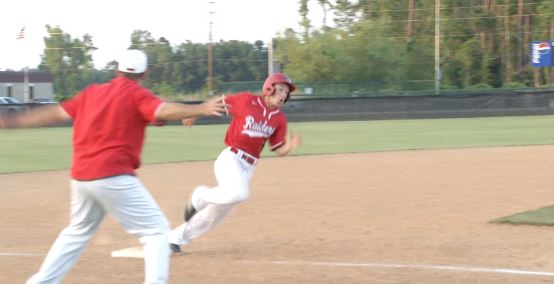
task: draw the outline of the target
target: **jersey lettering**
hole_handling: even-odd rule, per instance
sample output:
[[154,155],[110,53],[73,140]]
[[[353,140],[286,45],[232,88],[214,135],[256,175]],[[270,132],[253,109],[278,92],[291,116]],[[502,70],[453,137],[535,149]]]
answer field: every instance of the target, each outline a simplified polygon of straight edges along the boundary
[[259,157],[265,144],[269,141],[272,151],[284,143],[287,130],[287,123],[286,116],[278,109],[269,110],[263,101],[263,97],[254,95],[248,92],[243,92],[236,94],[230,95],[225,98],[225,103],[229,105],[229,114],[232,118],[225,137],[225,145],[240,149],[259,159]]
[[259,137],[266,138],[271,136],[275,130],[275,129],[267,124],[267,121],[260,122],[256,122],[253,116],[249,115],[245,118],[245,123],[243,129],[241,133],[249,136],[250,137]]

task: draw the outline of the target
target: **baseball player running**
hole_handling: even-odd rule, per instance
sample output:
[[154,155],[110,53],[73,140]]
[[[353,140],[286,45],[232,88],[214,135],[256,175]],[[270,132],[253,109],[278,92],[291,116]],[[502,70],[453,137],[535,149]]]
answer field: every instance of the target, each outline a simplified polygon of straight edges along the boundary
[[[194,190],[190,199],[187,203],[184,214],[184,223],[173,230],[169,238],[169,246],[173,252],[181,252],[180,246],[206,233],[225,218],[233,206],[248,199],[249,195],[249,182],[254,171],[264,145],[268,141],[271,150],[279,156],[285,156],[302,144],[300,134],[292,133],[287,133],[287,118],[280,108],[290,98],[290,94],[297,88],[286,75],[281,73],[276,73],[268,77],[263,85],[262,95],[258,96],[245,92],[225,97],[224,102],[228,108],[227,115],[231,115],[232,119],[228,127],[225,139],[226,148],[221,152],[214,164],[214,170],[218,185],[212,188],[201,185]],[[194,123],[195,118],[183,120],[183,124],[190,127]]]
[[73,157],[71,173],[71,208],[69,225],[60,233],[48,253],[39,271],[30,278],[26,283],[59,283],[75,263],[98,228],[106,214],[110,213],[124,228],[128,233],[135,235],[144,246],[145,264],[145,283],[167,283],[168,279],[170,249],[167,244],[170,230],[168,221],[151,195],[135,175],[135,171],[140,165],[140,156],[144,140],[145,129],[148,124],[199,116],[222,115],[225,111],[222,97],[213,99],[198,105],[188,105],[177,103],[166,103],[140,84],[145,77],[147,66],[147,58],[144,52],[137,50],[127,50],[118,61],[117,77],[108,83],[91,85],[71,99],[56,105],[39,107],[13,117],[0,117],[0,128],[31,127],[73,119]]

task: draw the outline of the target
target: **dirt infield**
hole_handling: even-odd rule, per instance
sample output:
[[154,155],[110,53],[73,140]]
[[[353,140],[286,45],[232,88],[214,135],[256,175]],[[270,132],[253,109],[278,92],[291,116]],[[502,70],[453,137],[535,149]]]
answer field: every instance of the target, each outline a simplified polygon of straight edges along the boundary
[[[225,222],[205,236],[184,247],[185,253],[171,258],[171,283],[450,283],[554,283],[554,227],[545,227],[490,224],[490,220],[515,213],[554,204],[554,146],[517,147],[391,152],[275,158],[266,158],[261,161],[251,183],[251,199],[235,208]],[[1,198],[0,203],[0,283],[23,283],[27,277],[36,271],[57,234],[67,224],[69,205],[68,171],[44,172],[0,175]],[[141,259],[109,257],[112,250],[139,245],[134,237],[126,234],[109,216],[75,267],[71,270],[64,283],[143,283],[143,265]],[[144,166],[138,173],[158,201],[173,226],[180,224],[183,206],[194,186],[204,183],[213,186],[212,161]]]

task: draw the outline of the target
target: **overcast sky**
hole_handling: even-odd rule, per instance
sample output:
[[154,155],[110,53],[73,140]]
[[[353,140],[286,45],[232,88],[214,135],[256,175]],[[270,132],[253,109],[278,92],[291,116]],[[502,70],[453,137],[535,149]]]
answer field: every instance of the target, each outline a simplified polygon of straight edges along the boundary
[[[43,39],[46,35],[45,25],[58,26],[73,38],[81,39],[85,33],[90,34],[97,49],[93,54],[95,67],[100,70],[121,51],[129,46],[131,33],[137,29],[149,31],[155,39],[164,36],[173,46],[188,40],[197,43],[208,43],[210,11],[213,12],[212,37],[215,43],[220,40],[238,40],[252,42],[259,40],[267,41],[278,33],[282,33],[287,27],[299,31],[298,0],[153,0],[149,1],[133,0],[102,0],[90,1],[68,0],[28,0],[26,1],[4,1],[2,5],[3,13],[0,19],[0,36],[2,44],[0,48],[0,70],[12,69],[19,70],[26,66],[33,68],[39,64],[44,47]],[[321,26],[323,14],[316,1],[311,1],[309,18],[314,26]],[[15,40],[23,25],[26,29],[25,40]]]

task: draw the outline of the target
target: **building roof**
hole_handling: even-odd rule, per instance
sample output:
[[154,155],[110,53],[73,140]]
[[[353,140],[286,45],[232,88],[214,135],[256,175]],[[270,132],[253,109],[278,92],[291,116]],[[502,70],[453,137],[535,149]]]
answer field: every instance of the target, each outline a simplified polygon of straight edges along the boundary
[[[0,71],[0,83],[24,83],[24,72],[8,71]],[[29,74],[29,83],[52,83],[53,81],[51,73],[40,71],[29,71],[28,76]]]

